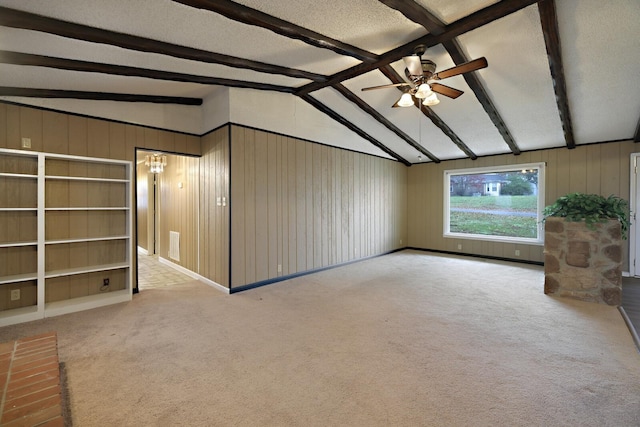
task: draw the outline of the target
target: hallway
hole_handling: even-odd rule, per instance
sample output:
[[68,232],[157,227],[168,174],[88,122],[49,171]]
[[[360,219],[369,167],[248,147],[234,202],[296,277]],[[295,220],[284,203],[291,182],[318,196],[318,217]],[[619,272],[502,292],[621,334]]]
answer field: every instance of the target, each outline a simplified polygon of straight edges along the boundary
[[138,282],[139,290],[158,288],[179,284],[195,280],[187,275],[159,261],[158,255],[149,256],[138,253]]

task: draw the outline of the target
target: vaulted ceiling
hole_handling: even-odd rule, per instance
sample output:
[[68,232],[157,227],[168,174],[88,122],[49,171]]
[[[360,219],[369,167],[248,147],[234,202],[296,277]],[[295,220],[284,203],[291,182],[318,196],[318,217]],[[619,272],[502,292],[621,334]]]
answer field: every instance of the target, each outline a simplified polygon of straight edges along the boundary
[[[159,126],[150,115],[171,116],[162,127],[171,128],[174,121],[184,122],[173,130],[204,132],[222,107],[229,121],[397,160],[406,164],[511,153],[556,147],[574,148],[578,145],[617,140],[640,140],[640,48],[640,2],[636,0],[500,0],[268,0],[68,0],[62,1],[0,0],[0,100],[110,118],[126,116],[130,122]],[[422,57],[436,63],[438,72],[484,56],[489,67],[445,79],[441,83],[465,92],[455,99],[440,95],[438,105],[391,108],[401,95],[402,86],[362,92],[365,87],[406,82],[404,56],[412,55],[419,44],[427,47]]]

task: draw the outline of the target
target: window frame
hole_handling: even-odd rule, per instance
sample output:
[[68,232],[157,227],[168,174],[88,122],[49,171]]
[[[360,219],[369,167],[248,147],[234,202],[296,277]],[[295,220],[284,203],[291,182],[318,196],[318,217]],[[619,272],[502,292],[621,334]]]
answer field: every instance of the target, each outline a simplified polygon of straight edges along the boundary
[[[536,245],[542,246],[544,242],[543,212],[545,201],[545,162],[539,162],[537,163],[532,163],[458,169],[453,169],[445,170],[443,175],[444,187],[443,192],[444,196],[443,201],[443,238],[449,238],[479,240],[493,242],[512,243]],[[537,238],[514,237],[477,234],[450,232],[450,208],[451,176],[520,171],[529,169],[538,169],[537,206],[537,214],[536,218],[537,230]]]

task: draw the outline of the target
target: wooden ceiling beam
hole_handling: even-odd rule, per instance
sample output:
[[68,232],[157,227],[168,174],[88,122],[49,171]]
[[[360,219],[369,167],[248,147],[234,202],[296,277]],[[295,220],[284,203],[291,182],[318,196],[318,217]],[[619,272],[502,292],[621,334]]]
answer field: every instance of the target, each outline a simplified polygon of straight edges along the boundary
[[302,41],[313,46],[331,50],[339,54],[353,57],[359,60],[372,63],[378,59],[378,55],[323,35],[308,29],[283,20],[255,9],[251,8],[229,0],[174,0],[172,1],[196,8],[210,11],[224,16],[238,22],[267,29],[277,34]]
[[[475,72],[462,74],[465,80],[474,93],[476,97],[514,155],[520,155],[521,151],[518,146],[508,128],[487,92],[484,86]],[[458,42],[454,39],[443,43],[445,48],[456,64],[461,64],[469,61]]]
[[401,13],[410,20],[423,26],[430,33],[436,35],[442,34],[445,30],[446,25],[418,3],[414,2],[408,2],[404,0],[379,0],[380,2],[393,9]]
[[[464,153],[473,160],[477,160],[477,155],[471,150],[439,116],[428,107],[421,104],[421,100],[414,99],[415,106],[419,108],[423,114],[429,118],[433,123],[436,126]],[[400,83],[404,81],[390,65],[380,68],[380,71],[393,83]],[[398,87],[397,89],[402,92],[402,88]]]
[[137,51],[155,53],[185,59],[202,62],[220,64],[236,68],[242,68],[270,74],[277,74],[319,82],[325,82],[327,77],[311,72],[284,67],[183,46],[146,38],[92,27],[4,7],[0,7],[0,25],[10,27],[44,32],[74,39],[116,46]]
[[441,129],[441,131],[451,139],[471,160],[477,160],[478,156],[470,149],[464,143],[455,133],[432,109],[427,106],[422,105],[420,101],[416,99],[414,101],[417,107],[419,107],[422,113],[428,117],[432,121],[434,125]]
[[40,89],[10,87],[0,87],[0,96],[34,97],[37,98],[58,98],[73,99],[96,100],[105,100],[125,102],[143,102],[150,103],[171,104],[188,105],[197,106],[202,105],[203,100],[199,98],[178,97],[170,96],[140,95],[117,93],[94,92],[66,90]]
[[376,110],[344,86],[341,84],[337,84],[335,89],[365,112],[371,116],[398,136],[411,146],[437,164],[441,161],[434,155],[392,123]]
[[428,34],[385,53],[381,55],[379,60],[373,63],[363,63],[344,70],[328,77],[326,81],[309,83],[297,89],[295,93],[299,95],[303,95],[341,82],[382,67],[399,60],[404,56],[413,54],[416,45],[423,44],[428,48],[444,42],[499,19],[509,15],[537,2],[537,0],[503,0],[446,26],[444,32],[438,35]]
[[293,93],[293,88],[283,86],[252,82],[195,75],[117,65],[68,59],[0,50],[0,63],[45,67],[75,71],[100,73],[133,77],[139,77],[163,80],[213,85],[274,91],[288,93]]
[[349,129],[364,139],[372,143],[372,144],[400,162],[407,166],[411,166],[411,163],[387,147],[379,141],[355,125],[327,106],[310,95],[302,95],[301,98],[317,109]]
[[556,11],[554,0],[543,0],[538,2],[538,6],[543,34],[545,42],[554,90],[567,148],[572,149],[576,147],[574,137],[566,87],[566,81],[564,73]]

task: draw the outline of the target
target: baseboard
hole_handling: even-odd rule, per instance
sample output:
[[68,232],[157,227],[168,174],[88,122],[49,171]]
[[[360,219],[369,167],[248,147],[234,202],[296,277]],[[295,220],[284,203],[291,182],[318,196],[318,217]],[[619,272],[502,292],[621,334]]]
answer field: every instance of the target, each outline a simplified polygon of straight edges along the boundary
[[544,264],[543,262],[527,260],[513,258],[499,257],[484,255],[464,253],[457,252],[432,249],[421,248],[413,247],[406,247],[405,249],[443,254],[485,259],[518,263],[543,266]]
[[383,253],[367,257],[357,259],[329,266],[304,271],[261,281],[229,289],[231,294],[248,290],[287,280],[335,268],[344,266],[366,260],[386,255],[407,249],[408,248],[400,248]]
[[222,285],[221,285],[186,268],[174,263],[171,261],[159,256],[158,258],[159,262],[172,268],[186,275],[204,283],[216,289],[229,294],[230,290]]
[[148,250],[145,249],[140,246],[137,246],[137,250],[138,254],[144,255],[147,256],[148,254]]
[[[534,265],[544,266],[544,262],[526,260],[515,258],[511,258],[490,256],[484,255],[464,253],[457,252],[451,251],[446,251],[433,249],[429,249],[413,247],[407,247],[403,249],[405,249],[437,253],[451,255],[462,256],[485,259],[504,261]],[[633,277],[629,271],[624,271],[621,273],[622,277]]]

